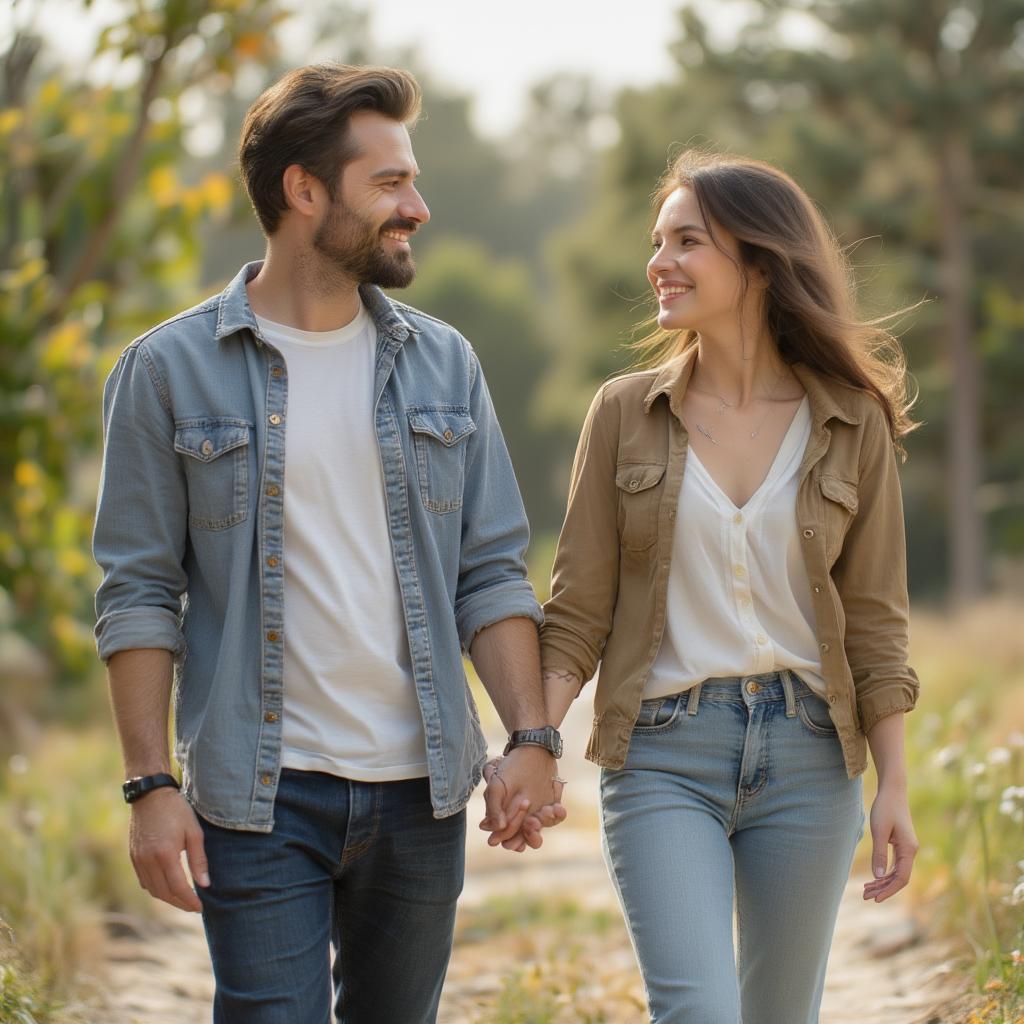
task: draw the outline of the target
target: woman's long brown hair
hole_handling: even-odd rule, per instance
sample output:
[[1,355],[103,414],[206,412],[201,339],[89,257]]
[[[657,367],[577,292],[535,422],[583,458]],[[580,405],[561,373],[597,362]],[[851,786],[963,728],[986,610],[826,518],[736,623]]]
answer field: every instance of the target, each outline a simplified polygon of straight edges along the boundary
[[[742,262],[741,272],[745,289],[749,269],[760,271],[767,283],[764,295],[764,319],[786,363],[802,362],[818,373],[872,394],[883,405],[894,444],[903,455],[900,439],[917,426],[908,413],[915,400],[908,396],[906,360],[900,343],[887,327],[907,309],[872,320],[860,320],[855,311],[853,274],[844,252],[804,190],[784,172],[761,161],[688,150],[677,157],[660,180],[652,198],[655,217],[668,197],[680,187],[692,189],[713,241],[715,224],[737,238]],[[698,343],[696,331],[668,331],[657,326],[656,314],[639,326],[650,332],[629,346],[640,353],[639,366],[659,366]]]

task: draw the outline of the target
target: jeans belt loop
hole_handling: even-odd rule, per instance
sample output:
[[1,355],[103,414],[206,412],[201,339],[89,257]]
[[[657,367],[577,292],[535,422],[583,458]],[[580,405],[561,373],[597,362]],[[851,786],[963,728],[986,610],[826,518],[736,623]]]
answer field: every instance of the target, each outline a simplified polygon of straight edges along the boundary
[[795,700],[792,682],[792,673],[788,670],[784,670],[780,673],[786,704],[786,718],[792,718],[796,716]]
[[687,714],[694,717],[698,712],[699,700],[701,692],[702,684],[698,683],[692,687],[689,692]]

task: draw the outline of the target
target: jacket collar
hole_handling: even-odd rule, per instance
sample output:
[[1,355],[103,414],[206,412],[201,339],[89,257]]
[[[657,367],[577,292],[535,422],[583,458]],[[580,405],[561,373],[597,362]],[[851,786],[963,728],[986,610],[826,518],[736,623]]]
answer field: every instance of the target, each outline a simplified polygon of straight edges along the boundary
[[[813,424],[818,428],[833,418],[849,424],[858,424],[862,421],[856,402],[857,391],[850,386],[819,374],[803,363],[799,362],[790,366],[807,394]],[[693,345],[682,353],[674,357],[658,370],[643,402],[644,412],[648,413],[658,395],[667,396],[670,409],[677,418],[681,420],[682,401],[696,362],[697,346]]]
[[[258,272],[264,261],[259,260],[245,264],[219,296],[217,311],[217,320],[214,339],[218,341],[243,329],[249,329],[256,337],[261,338],[259,327],[248,300],[246,285]],[[358,287],[362,301],[378,330],[402,341],[420,332],[399,313],[397,306],[377,286],[364,284]]]

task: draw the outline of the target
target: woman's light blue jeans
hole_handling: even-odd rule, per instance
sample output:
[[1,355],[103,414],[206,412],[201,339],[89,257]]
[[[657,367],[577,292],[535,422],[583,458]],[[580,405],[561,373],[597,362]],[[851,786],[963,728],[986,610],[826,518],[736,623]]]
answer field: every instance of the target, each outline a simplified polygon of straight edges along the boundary
[[[824,702],[789,671],[756,676],[710,680],[683,694],[643,702],[622,770],[603,769],[601,783],[604,848],[643,976],[653,1024],[817,1024],[827,960],[839,905],[864,822],[861,781],[847,778],[840,746]],[[734,955],[733,914],[735,905],[737,943]]]

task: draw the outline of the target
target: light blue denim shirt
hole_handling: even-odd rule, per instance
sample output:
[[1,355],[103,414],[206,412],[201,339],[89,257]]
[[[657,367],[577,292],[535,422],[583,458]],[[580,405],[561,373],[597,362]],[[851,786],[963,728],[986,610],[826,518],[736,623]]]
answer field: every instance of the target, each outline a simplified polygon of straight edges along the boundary
[[[202,817],[223,827],[270,831],[280,767],[284,700],[284,505],[288,375],[282,354],[262,339],[244,287],[261,264],[245,265],[223,293],[149,331],[126,349],[107,381],[104,397],[105,450],[93,545],[104,576],[97,594],[97,646],[103,660],[124,649],[165,648],[177,655],[174,694],[175,754],[183,769],[183,792]],[[375,428],[384,481],[389,534],[398,577],[415,684],[423,719],[434,815],[442,818],[461,810],[479,779],[487,750],[460,656],[480,629],[507,617],[543,618],[525,571],[528,523],[510,461],[476,356],[467,341],[451,327],[363,285],[361,297],[376,325]]]

